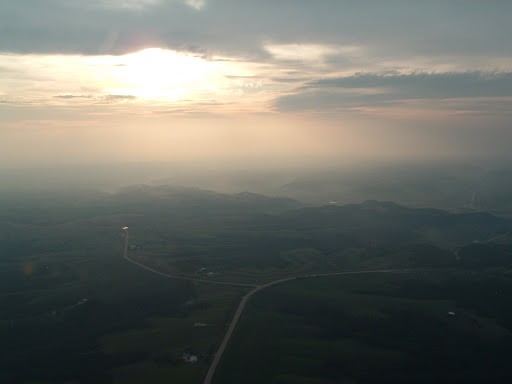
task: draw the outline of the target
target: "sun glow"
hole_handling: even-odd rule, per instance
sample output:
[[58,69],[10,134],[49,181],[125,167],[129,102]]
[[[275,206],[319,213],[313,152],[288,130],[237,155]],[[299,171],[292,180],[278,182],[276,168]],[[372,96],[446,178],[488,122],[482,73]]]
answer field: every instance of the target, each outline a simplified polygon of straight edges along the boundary
[[[220,92],[228,86],[227,75],[240,72],[240,69],[223,61],[211,61],[195,56],[181,54],[177,52],[158,48],[150,48],[138,52],[115,57],[114,56],[100,57],[89,59],[94,64],[101,62],[100,66],[102,73],[96,73],[105,86],[105,91],[111,94],[133,95],[138,98],[174,101],[186,98],[200,98],[202,93]],[[108,70],[106,69],[104,64],[107,64]]]
[[[5,70],[0,72],[0,101],[5,100],[15,102],[62,104],[70,105],[141,101],[155,104],[170,102],[198,102],[216,100],[231,100],[237,97],[236,90],[240,87],[239,80],[249,78],[254,75],[254,70],[249,63],[243,63],[226,58],[205,58],[194,54],[158,48],[152,48],[121,55],[96,55],[92,56],[74,55],[24,55],[0,54],[0,61]],[[10,73],[20,73],[13,79],[5,76]]]

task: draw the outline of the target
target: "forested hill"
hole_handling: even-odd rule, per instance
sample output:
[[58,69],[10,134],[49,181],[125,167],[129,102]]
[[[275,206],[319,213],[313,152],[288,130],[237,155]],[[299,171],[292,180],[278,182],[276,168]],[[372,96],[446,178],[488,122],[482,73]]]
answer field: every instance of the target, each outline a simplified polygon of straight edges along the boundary
[[512,221],[485,212],[465,213],[456,214],[437,209],[421,208],[408,208],[392,202],[381,202],[372,200],[357,204],[353,204],[341,206],[329,205],[318,207],[299,209],[283,213],[276,221],[276,225],[282,228],[298,228],[323,230],[336,229],[355,234],[368,235],[368,241],[384,243],[400,242],[404,240],[424,241],[447,246],[455,246],[478,241],[485,241],[496,234],[509,232]]
[[99,247],[105,251],[118,244],[111,239],[123,225],[129,225],[133,230],[134,239],[147,250],[179,258],[186,271],[205,264],[205,257],[214,268],[235,268],[249,264],[264,268],[294,264],[309,263],[314,259],[327,265],[356,266],[363,259],[395,251],[418,254],[428,253],[427,258],[441,257],[453,260],[453,251],[460,247],[487,240],[511,232],[512,225],[508,219],[485,213],[471,213],[457,214],[435,209],[408,208],[392,202],[367,201],[360,204],[305,207],[295,200],[284,198],[273,198],[247,192],[231,195],[190,188],[134,186],[112,194],[93,192],[62,192],[52,195],[49,191],[0,196],[0,238],[6,258],[16,259],[18,255],[34,255],[42,253],[93,250]]

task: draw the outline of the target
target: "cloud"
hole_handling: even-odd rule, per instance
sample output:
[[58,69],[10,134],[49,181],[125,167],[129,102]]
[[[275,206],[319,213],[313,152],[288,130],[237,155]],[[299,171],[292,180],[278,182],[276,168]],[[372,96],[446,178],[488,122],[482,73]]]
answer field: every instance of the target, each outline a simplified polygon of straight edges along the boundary
[[512,72],[457,72],[443,73],[378,74],[370,73],[362,73],[344,77],[325,78],[311,81],[298,88],[294,92],[277,98],[274,105],[280,111],[289,111],[340,109],[382,106],[406,102],[412,100],[433,100],[458,99],[457,108],[464,108],[464,100],[468,101],[467,106],[478,110],[486,98],[492,98],[496,99],[512,97]]
[[187,5],[197,10],[201,10],[205,5],[206,4],[206,0],[187,0],[185,1]]
[[151,6],[161,3],[162,0],[90,0],[87,2],[89,6],[102,8],[123,9],[140,10],[145,8]]
[[[161,47],[179,50],[194,47],[199,51],[227,54],[236,57],[263,57],[269,54],[261,44],[269,41],[282,47],[297,45],[302,46],[364,46],[369,61],[381,62],[387,59],[401,60],[423,56],[442,59],[450,55],[450,63],[454,56],[458,65],[467,65],[469,57],[483,58],[491,64],[496,58],[509,57],[512,51],[511,26],[509,16],[512,11],[512,2],[494,1],[407,2],[402,0],[354,2],[350,0],[324,1],[320,7],[317,2],[279,1],[216,0],[213,6],[205,6],[203,0],[105,0],[101,1],[26,0],[5,2],[0,13],[0,35],[8,37],[0,40],[0,51],[44,53],[72,53],[95,54],[104,46],[103,42],[115,29],[117,36],[115,42],[107,46],[109,53],[124,53],[145,47]],[[85,16],[76,18],[77,13]]]
[[322,61],[326,56],[331,55],[337,52],[335,48],[328,46],[316,44],[266,44],[263,48],[275,58],[279,60],[292,61],[317,62]]
[[380,74],[362,73],[346,77],[321,79],[310,82],[305,88],[317,89],[322,88],[359,89],[381,89],[385,92],[404,98],[439,98],[462,97],[501,96],[512,96],[512,72],[496,72],[486,73],[478,71],[466,72],[393,74]]
[[103,100],[109,103],[113,102],[132,101],[136,100],[137,98],[136,96],[132,95],[120,95],[110,94],[103,97]]
[[81,95],[67,94],[63,94],[61,95],[57,95],[53,96],[54,98],[63,99],[73,99],[77,98],[80,99],[82,98],[89,99],[93,97],[90,95]]

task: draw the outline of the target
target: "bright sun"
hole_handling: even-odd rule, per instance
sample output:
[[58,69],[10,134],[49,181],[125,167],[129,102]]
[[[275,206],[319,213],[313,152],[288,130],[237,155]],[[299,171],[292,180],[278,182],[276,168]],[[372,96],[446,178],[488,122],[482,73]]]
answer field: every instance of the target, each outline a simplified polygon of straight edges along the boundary
[[155,99],[169,101],[174,101],[186,98],[200,98],[202,93],[215,92],[221,92],[227,85],[227,74],[240,71],[236,68],[223,61],[211,61],[195,56],[182,54],[174,51],[157,48],[150,48],[137,52],[120,56],[109,56],[109,70],[101,76],[107,92],[114,94],[122,94],[131,95],[145,99]]

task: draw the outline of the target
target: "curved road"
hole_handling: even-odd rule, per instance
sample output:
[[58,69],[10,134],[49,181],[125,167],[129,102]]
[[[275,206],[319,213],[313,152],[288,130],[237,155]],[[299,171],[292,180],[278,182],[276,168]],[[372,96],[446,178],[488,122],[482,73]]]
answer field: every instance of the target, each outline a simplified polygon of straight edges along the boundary
[[124,258],[129,262],[139,267],[147,270],[159,275],[170,278],[177,279],[207,283],[233,286],[254,287],[257,285],[252,284],[236,283],[219,281],[203,279],[185,277],[181,276],[168,274],[154,269],[136,261],[130,258],[127,253],[128,249],[129,235],[127,229],[126,231],[124,251]]
[[406,272],[419,271],[414,269],[385,269],[381,270],[370,270],[352,271],[306,275],[291,277],[273,281],[266,284],[257,286],[244,297],[239,305],[227,332],[214,358],[203,383],[204,384],[211,384],[215,371],[219,363],[236,326],[247,303],[252,295],[259,291],[274,285],[301,278],[314,277],[319,277],[356,274],[381,273]]
[[132,259],[127,256],[129,237],[128,228],[125,228],[125,234],[124,257],[128,262],[159,275],[170,278],[201,282],[206,283],[236,286],[252,287],[253,289],[243,297],[238,307],[220,346],[216,353],[203,383],[204,384],[211,384],[215,371],[220,361],[230,339],[245,307],[251,296],[260,291],[271,286],[300,278],[346,275],[376,273],[396,273],[400,272],[404,273],[408,272],[421,271],[418,269],[391,269],[369,270],[351,271],[327,273],[303,275],[285,278],[269,282],[263,285],[255,285],[239,283],[234,283],[201,279],[191,278],[163,273],[147,266]]
[[293,280],[297,278],[295,277],[291,277],[279,280],[278,280],[262,285],[258,286],[244,296],[237,309],[230,325],[218,350],[215,355],[204,381],[204,384],[210,384],[216,369],[224,352],[236,326],[244,309],[246,304],[252,295],[261,290],[270,286],[287,281]]

